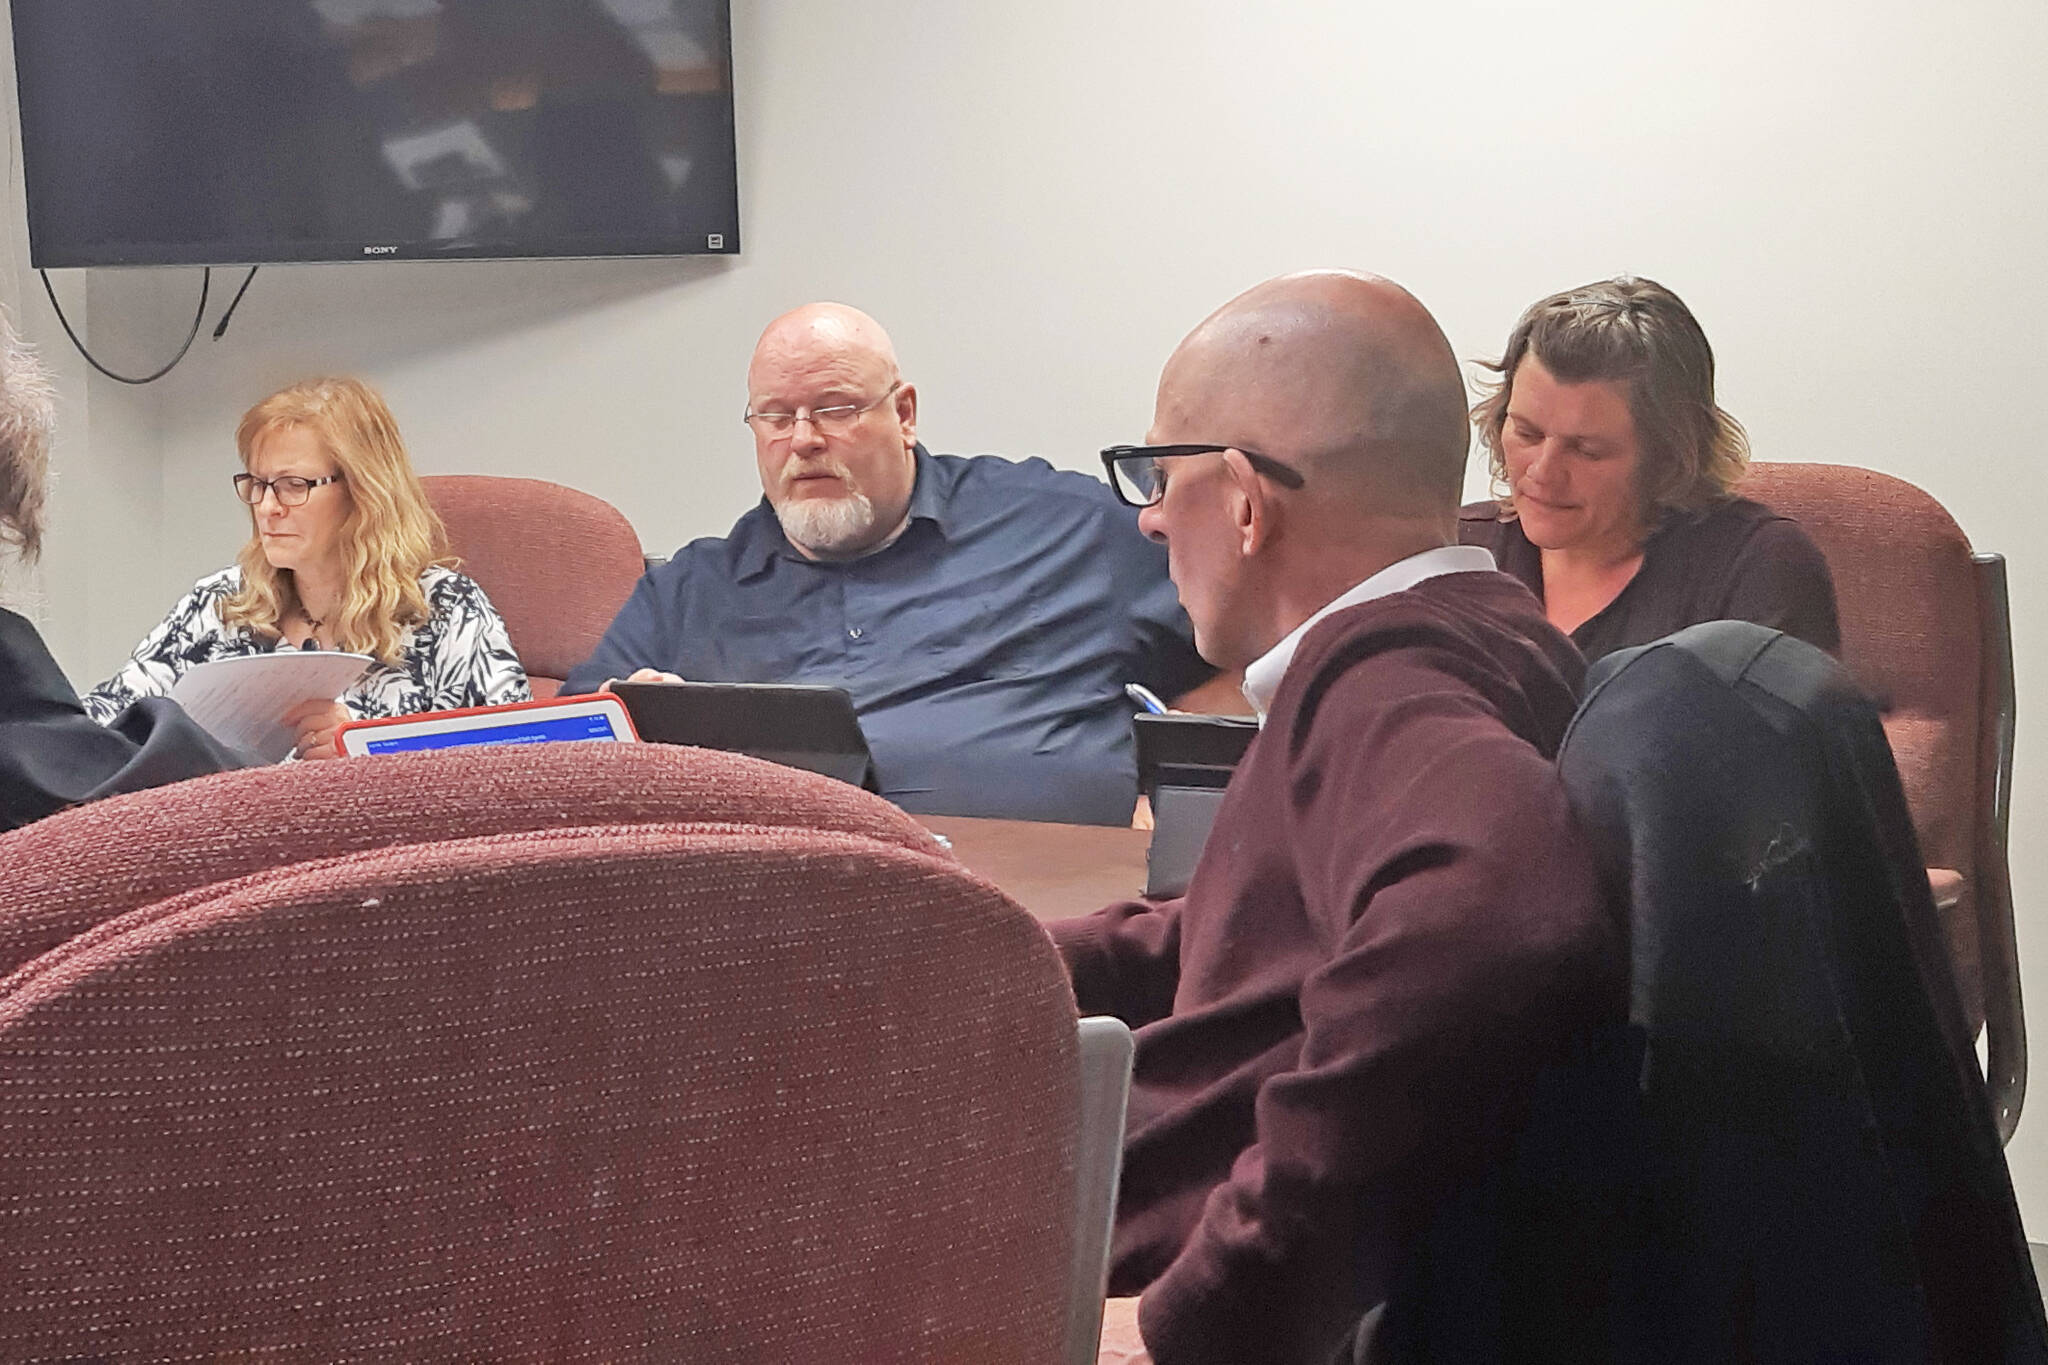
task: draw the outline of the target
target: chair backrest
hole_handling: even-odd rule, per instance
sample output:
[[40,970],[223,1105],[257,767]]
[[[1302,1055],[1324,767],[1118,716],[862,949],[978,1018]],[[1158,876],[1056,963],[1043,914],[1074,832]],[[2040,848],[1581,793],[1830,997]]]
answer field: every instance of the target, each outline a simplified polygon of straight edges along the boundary
[[1931,866],[1956,870],[1965,878],[1964,901],[1945,920],[1967,1013],[1981,1020],[1983,992],[1974,904],[1980,719],[1982,634],[1971,545],[1953,519],[1931,496],[1907,482],[1875,471],[1825,464],[1760,463],[1753,466],[1740,491],[1797,520],[1826,556],[1837,587],[1843,663],[1879,705],[1924,855]]
[[1567,792],[1632,920],[1630,1038],[1619,1064],[1621,1112],[1597,1125],[1613,1148],[1588,1164],[1612,1201],[1614,1352],[1622,1359],[2048,1360],[2048,1336],[1993,1118],[1891,753],[1874,709],[1837,663],[1802,641],[1744,622],[1713,622],[1598,662],[1558,761]]
[[553,696],[568,673],[588,658],[645,570],[637,532],[616,508],[591,494],[544,480],[476,475],[438,475],[423,479],[430,501],[444,523],[463,572],[482,586],[503,619],[537,696]]
[[134,912],[19,972],[0,993],[0,1275],[0,1357],[337,1358],[373,1353],[397,1359],[930,1360],[1037,1363],[1060,1358],[1074,1248],[1078,1075],[1074,1010],[1058,958],[1030,916],[941,856],[845,832],[648,825],[497,836],[344,855],[198,890]]
[[737,755],[677,746],[592,743],[493,747],[294,764],[226,773],[81,806],[0,837],[0,976],[104,920],[197,888],[300,862],[399,845],[567,827],[685,822],[783,826],[845,832],[928,853],[939,847],[923,828],[891,804],[843,783]]

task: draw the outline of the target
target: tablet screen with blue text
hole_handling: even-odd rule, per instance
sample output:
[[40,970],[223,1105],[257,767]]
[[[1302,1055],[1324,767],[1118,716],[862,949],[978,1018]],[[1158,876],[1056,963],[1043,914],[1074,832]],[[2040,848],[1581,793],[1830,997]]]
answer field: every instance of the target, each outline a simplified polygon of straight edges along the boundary
[[512,705],[426,713],[412,716],[354,722],[341,729],[339,739],[343,753],[360,756],[486,745],[597,741],[604,742],[635,742],[638,738],[631,720],[617,697],[589,696],[569,699],[516,703]]

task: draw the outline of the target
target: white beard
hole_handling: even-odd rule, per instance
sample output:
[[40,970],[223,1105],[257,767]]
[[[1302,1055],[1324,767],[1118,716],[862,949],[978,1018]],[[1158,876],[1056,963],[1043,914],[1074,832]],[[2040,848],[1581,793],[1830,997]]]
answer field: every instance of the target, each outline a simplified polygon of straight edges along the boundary
[[845,556],[860,548],[873,533],[877,517],[871,500],[863,494],[854,493],[838,498],[810,497],[786,500],[774,508],[781,527],[791,542],[815,554],[826,557]]

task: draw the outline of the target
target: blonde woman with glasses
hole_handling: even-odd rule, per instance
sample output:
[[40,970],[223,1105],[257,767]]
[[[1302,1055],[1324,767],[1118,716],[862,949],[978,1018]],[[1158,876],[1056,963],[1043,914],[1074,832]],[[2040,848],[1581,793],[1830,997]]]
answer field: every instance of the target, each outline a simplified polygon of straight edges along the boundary
[[184,671],[206,661],[291,647],[368,653],[376,662],[333,708],[299,722],[299,757],[334,757],[334,731],[346,720],[527,700],[531,689],[500,618],[480,586],[452,568],[445,533],[407,456],[393,416],[377,393],[354,379],[322,378],[297,383],[257,403],[242,419],[236,437],[244,469],[232,479],[236,494],[250,509],[253,533],[233,566],[202,579],[144,639],[122,670],[83,699],[95,719],[108,720],[138,698],[167,694]]

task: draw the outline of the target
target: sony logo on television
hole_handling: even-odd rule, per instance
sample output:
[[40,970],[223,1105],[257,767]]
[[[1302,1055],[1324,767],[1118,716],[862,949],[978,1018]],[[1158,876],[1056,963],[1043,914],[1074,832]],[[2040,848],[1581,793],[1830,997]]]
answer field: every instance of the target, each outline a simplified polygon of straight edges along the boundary
[[362,250],[364,255],[391,255],[398,253],[399,247],[395,245],[365,245]]

